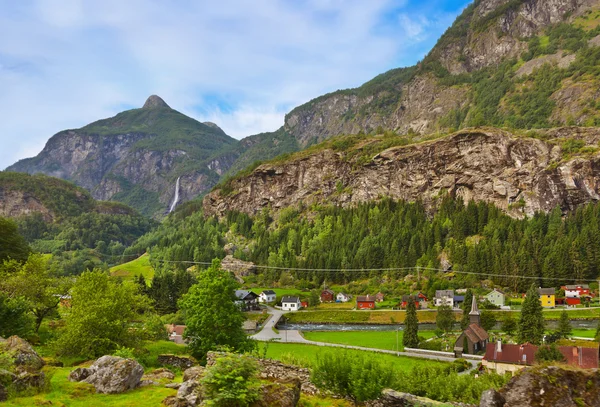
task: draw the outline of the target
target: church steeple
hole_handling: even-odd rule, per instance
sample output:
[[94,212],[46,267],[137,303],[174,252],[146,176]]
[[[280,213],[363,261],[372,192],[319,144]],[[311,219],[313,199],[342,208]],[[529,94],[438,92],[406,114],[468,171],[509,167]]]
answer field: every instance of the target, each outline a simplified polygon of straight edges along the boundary
[[476,324],[476,325],[480,326],[480,313],[478,308],[476,298],[474,294],[473,296],[471,310],[469,314],[469,318],[470,324]]

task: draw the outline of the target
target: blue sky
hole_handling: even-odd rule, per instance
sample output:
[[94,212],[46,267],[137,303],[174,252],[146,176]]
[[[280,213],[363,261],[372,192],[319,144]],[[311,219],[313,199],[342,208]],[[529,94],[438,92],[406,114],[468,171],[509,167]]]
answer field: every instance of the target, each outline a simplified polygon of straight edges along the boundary
[[439,37],[469,2],[460,0],[224,0],[217,1],[110,0],[0,0],[0,168],[4,168],[17,160],[37,154],[51,136],[60,130],[79,127],[98,119],[112,116],[123,110],[140,107],[149,95],[158,94],[172,107],[201,121],[213,121],[236,139],[265,131],[274,131],[282,125],[285,113],[294,107],[322,94],[343,88],[356,87],[380,73],[396,67],[413,65],[429,51]]

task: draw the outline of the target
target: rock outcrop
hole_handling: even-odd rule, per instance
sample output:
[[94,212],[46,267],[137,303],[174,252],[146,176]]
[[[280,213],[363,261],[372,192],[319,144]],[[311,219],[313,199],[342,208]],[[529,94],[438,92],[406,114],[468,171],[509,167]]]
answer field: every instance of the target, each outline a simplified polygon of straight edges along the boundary
[[8,362],[7,369],[0,369],[0,401],[7,400],[10,392],[40,392],[46,385],[46,377],[42,369],[45,364],[43,360],[28,342],[17,336],[12,336],[7,339],[0,338],[0,358]]
[[[433,205],[441,194],[447,193],[464,199],[491,202],[515,217],[530,215],[537,211],[549,211],[558,206],[566,211],[600,198],[600,156],[596,153],[600,130],[594,129],[564,128],[545,133],[546,141],[535,138],[517,137],[507,132],[493,129],[475,129],[462,131],[441,139],[414,145],[390,148],[361,163],[349,159],[347,152],[338,152],[328,149],[311,154],[301,154],[287,161],[261,165],[249,175],[232,181],[227,192],[217,189],[206,196],[203,203],[205,214],[222,216],[228,211],[234,210],[254,215],[267,206],[275,210],[300,204],[325,203],[346,206],[387,197],[410,201],[421,200],[427,205]],[[560,148],[561,137],[579,140],[593,152],[580,156],[566,156]]]
[[168,354],[158,355],[158,364],[162,366],[169,366],[178,368],[183,369],[187,369],[197,364],[197,362],[194,358],[190,357],[180,356]]
[[255,263],[243,261],[235,258],[231,255],[227,255],[221,262],[221,267],[225,270],[233,273],[235,277],[239,282],[244,282],[243,277],[247,277],[247,276],[252,274],[256,274],[257,269]]
[[79,368],[73,371],[69,376],[69,380],[74,381],[80,381],[94,385],[97,393],[114,394],[121,393],[139,387],[144,373],[143,367],[135,360],[106,355],[98,359],[88,368]]

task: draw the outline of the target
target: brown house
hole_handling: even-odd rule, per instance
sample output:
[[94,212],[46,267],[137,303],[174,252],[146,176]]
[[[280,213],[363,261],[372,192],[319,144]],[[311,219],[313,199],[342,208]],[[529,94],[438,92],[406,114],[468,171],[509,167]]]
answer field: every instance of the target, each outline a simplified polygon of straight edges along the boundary
[[335,300],[335,294],[332,290],[328,289],[326,289],[321,292],[320,302],[334,302]]
[[382,302],[384,301],[384,297],[385,297],[383,293],[379,292],[375,295],[375,298],[377,302]]
[[480,326],[480,314],[475,296],[473,296],[472,307],[469,316],[470,323],[469,325],[458,338],[454,346],[454,352],[456,357],[461,357],[463,353],[468,354],[474,354],[486,350],[486,346],[489,339],[488,333]]
[[364,296],[357,296],[357,309],[375,309],[375,297],[368,295]]

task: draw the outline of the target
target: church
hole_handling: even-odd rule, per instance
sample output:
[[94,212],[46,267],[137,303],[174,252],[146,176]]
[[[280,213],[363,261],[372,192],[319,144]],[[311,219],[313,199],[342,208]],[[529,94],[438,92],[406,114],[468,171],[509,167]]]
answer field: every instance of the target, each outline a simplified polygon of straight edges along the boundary
[[480,326],[481,318],[477,303],[475,296],[473,296],[471,310],[469,314],[469,325],[458,338],[454,346],[454,351],[455,357],[462,357],[463,354],[476,354],[480,352],[485,352],[489,337],[489,333]]

